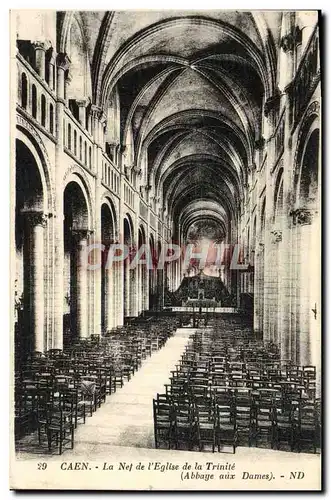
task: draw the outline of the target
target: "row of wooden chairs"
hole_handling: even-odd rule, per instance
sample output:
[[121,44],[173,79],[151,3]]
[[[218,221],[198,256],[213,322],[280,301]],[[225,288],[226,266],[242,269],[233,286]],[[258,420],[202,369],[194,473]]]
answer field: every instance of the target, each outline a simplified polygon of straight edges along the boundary
[[[144,329],[140,325],[135,328],[132,324],[125,339],[125,328],[119,333],[118,329],[107,337],[83,339],[63,351],[57,349],[53,349],[44,354],[36,352],[16,374],[15,379],[15,434],[18,445],[22,437],[37,430],[40,445],[46,440],[50,452],[55,446],[60,455],[65,447],[74,445],[74,430],[79,423],[85,423],[87,416],[91,416],[106,400],[106,396],[116,391],[118,387],[122,387],[125,380],[129,380],[141,364],[145,352],[141,348],[145,339],[153,339],[151,353],[155,347],[161,347],[174,332],[176,323],[172,320],[159,319]],[[155,344],[154,337],[162,339]]]
[[261,445],[279,449],[281,445],[286,445],[292,451],[313,450],[315,454],[320,445],[320,405],[316,402],[304,402],[298,405],[293,404],[285,412],[283,408],[258,402],[253,406],[225,405],[217,404],[214,399],[199,397],[193,398],[183,395],[158,394],[153,401],[155,447],[178,448],[183,445],[190,450],[197,448],[202,451],[207,444],[214,453],[216,446],[219,452],[230,446],[235,454],[236,447],[240,445],[257,446]]
[[[306,445],[315,452],[320,447],[320,403],[316,396],[316,368],[312,366],[303,367],[294,365],[288,360],[281,359],[278,346],[271,343],[264,344],[250,332],[232,328],[222,322],[224,330],[220,330],[218,321],[216,327],[197,331],[191,337],[180,360],[171,373],[170,383],[165,385],[166,393],[162,396],[158,396],[154,402],[155,443],[158,447],[160,422],[158,410],[162,398],[166,399],[171,408],[171,439],[167,443],[178,447],[176,403],[182,398],[186,398],[195,410],[194,424],[190,432],[195,429],[195,445],[203,443],[204,430],[214,452],[216,442],[218,448],[230,442],[233,449],[245,439],[249,446],[258,446],[263,437],[268,446],[275,447],[286,444],[291,450],[301,451],[302,446]],[[252,354],[246,361],[241,352],[249,347]],[[191,434],[187,434],[187,446],[191,447]],[[161,435],[164,424],[161,417]]]

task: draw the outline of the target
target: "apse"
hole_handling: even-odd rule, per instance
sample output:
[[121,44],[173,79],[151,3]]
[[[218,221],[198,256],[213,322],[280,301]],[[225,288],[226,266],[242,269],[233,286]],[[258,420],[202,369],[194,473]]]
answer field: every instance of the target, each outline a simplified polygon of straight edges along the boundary
[[217,259],[218,255],[217,250],[217,244],[219,247],[224,240],[224,234],[223,229],[217,221],[205,219],[201,219],[193,223],[189,228],[186,241],[187,245],[192,244],[194,245],[193,250],[194,254],[201,254],[206,255],[206,258],[203,267],[202,267],[197,259],[192,259],[188,271],[188,275],[195,275],[201,272],[207,275],[216,277],[220,276],[220,268],[217,264]]

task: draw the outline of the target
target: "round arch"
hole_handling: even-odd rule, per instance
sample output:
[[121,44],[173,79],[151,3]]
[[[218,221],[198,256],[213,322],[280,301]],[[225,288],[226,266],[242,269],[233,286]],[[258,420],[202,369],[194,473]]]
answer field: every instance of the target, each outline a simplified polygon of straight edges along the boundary
[[[129,242],[132,244],[130,245],[134,244],[134,227],[132,218],[130,214],[126,213],[124,216],[123,221],[123,231],[124,243]],[[128,235],[129,235],[128,240],[126,240],[127,236]]]
[[293,181],[294,205],[298,200],[299,189],[300,183],[300,179],[302,167],[302,162],[310,136],[316,129],[320,129],[320,105],[318,101],[313,101],[308,107],[301,121],[299,128],[297,143],[294,156],[294,170]]
[[72,171],[65,179],[63,186],[63,194],[68,184],[72,182],[77,184],[80,188],[83,194],[86,203],[87,209],[87,229],[91,231],[93,228],[95,222],[93,218],[93,214],[92,199],[90,186],[88,185],[87,180],[83,178],[77,167],[77,171]]
[[112,221],[113,229],[113,239],[118,238],[119,229],[118,224],[118,216],[116,208],[114,203],[107,193],[101,199],[101,203],[100,207],[101,209],[103,205],[106,205],[108,208],[110,212]]
[[31,152],[31,154],[34,159],[40,175],[43,189],[43,209],[45,213],[52,213],[54,210],[54,200],[53,187],[51,181],[51,168],[46,149],[41,139],[38,134],[34,135],[22,126],[17,126],[16,141],[19,141],[24,144],[27,149]]

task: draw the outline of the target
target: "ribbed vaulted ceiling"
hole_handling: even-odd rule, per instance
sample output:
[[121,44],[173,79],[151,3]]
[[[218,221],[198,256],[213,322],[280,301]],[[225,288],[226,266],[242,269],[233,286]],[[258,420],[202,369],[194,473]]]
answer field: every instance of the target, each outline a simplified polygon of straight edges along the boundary
[[162,207],[175,222],[174,234],[178,236],[178,223],[187,229],[201,219],[213,226],[216,220],[227,239],[234,227],[249,174],[254,165],[254,146],[261,136],[262,110],[265,100],[273,94],[273,79],[275,64],[272,24],[279,25],[279,21],[270,16],[267,23],[263,13],[204,11],[191,13],[187,11],[133,11],[106,13],[100,23],[100,29],[93,58],[93,89],[95,102],[107,109],[115,88],[118,92],[120,109],[120,142],[125,145],[131,140],[134,151],[133,164],[144,172],[144,182],[151,187],[153,195],[161,200]]

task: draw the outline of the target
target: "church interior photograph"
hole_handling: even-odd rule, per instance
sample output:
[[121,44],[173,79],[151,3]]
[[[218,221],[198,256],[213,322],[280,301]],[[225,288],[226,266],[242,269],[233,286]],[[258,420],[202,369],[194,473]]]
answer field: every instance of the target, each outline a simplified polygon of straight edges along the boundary
[[91,461],[114,448],[146,449],[152,458],[191,451],[207,457],[285,456],[321,460],[321,173],[321,99],[319,11],[152,10],[88,11],[18,10],[11,12],[11,83],[14,135],[11,162],[11,291],[13,399],[13,438],[16,460],[84,456]]

